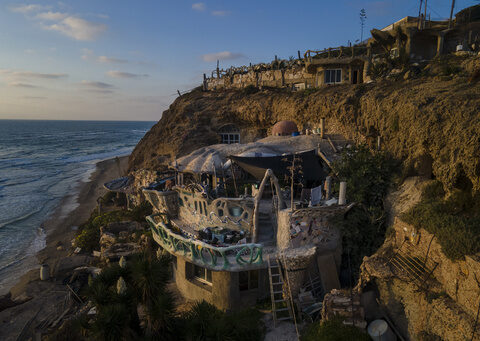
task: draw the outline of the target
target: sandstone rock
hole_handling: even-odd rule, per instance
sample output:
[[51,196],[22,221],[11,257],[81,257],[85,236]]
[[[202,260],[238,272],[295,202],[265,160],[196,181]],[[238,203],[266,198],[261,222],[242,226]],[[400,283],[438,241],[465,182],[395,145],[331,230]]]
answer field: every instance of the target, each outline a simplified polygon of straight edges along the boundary
[[142,248],[138,244],[134,243],[118,243],[102,249],[102,259],[113,261],[117,261],[123,256],[127,258],[133,254],[140,252]]
[[99,242],[101,247],[106,247],[116,243],[117,239],[115,235],[111,233],[107,232],[105,232],[101,234],[100,240]]
[[120,239],[128,239],[129,235],[129,231],[120,231],[118,235]]
[[92,258],[90,256],[78,255],[72,255],[72,256],[61,258],[56,265],[54,269],[54,276],[58,278],[65,276],[70,273],[76,268],[83,266],[89,263]]

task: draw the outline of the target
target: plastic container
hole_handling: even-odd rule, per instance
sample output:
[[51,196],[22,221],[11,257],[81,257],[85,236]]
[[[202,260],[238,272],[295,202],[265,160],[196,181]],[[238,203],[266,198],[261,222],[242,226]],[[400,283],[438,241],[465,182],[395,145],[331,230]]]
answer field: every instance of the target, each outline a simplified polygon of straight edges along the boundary
[[389,327],[386,321],[379,319],[380,320],[375,320],[370,323],[367,329],[369,336],[375,341],[396,341],[397,339],[396,335],[395,335]]
[[49,265],[47,264],[42,264],[40,268],[40,280],[44,281],[49,279],[50,277],[50,272]]
[[293,131],[292,136],[298,136],[301,134],[298,132],[294,132]]

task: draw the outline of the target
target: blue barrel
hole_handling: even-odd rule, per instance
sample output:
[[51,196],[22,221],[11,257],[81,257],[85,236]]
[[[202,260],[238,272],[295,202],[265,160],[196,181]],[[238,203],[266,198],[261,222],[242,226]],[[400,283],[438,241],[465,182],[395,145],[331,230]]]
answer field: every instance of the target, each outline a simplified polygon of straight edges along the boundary
[[298,132],[294,132],[293,131],[292,136],[298,136],[301,134]]

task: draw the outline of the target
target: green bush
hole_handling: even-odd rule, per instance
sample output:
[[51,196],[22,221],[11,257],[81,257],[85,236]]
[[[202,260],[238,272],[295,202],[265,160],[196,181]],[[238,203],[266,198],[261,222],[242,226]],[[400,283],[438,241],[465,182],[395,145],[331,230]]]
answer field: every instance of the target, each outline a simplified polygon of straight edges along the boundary
[[[83,324],[83,332],[87,334],[87,339],[93,338],[103,340],[145,339],[160,340],[217,340],[225,341],[262,340],[264,331],[260,313],[255,308],[231,313],[224,313],[212,305],[204,301],[196,303],[190,310],[180,314],[175,314],[175,300],[166,287],[171,277],[170,268],[170,254],[163,255],[158,259],[151,254],[144,253],[135,256],[129,260],[124,269],[115,263],[104,269],[90,284],[85,293],[85,298],[93,303],[97,310],[97,314],[92,317],[92,321]],[[116,287],[117,281],[121,277],[125,280],[127,290],[124,294],[118,294]],[[141,305],[145,314],[144,319],[136,308]]]
[[314,323],[308,326],[306,330],[302,334],[301,341],[344,341],[348,340],[357,341],[368,341],[372,339],[364,332],[358,328],[353,326],[347,326],[342,323],[341,320],[330,320],[322,323]]
[[471,191],[467,190],[453,190],[446,199],[442,184],[438,181],[433,181],[424,188],[422,195],[421,201],[401,216],[404,221],[418,228],[422,228],[435,235],[442,248],[445,255],[452,260],[457,260],[462,259],[466,255],[475,254],[480,251],[480,216],[478,212],[478,208],[480,204],[479,195],[472,195]]
[[339,180],[347,182],[347,197],[349,201],[358,204],[346,214],[336,216],[331,219],[333,224],[341,229],[343,238],[342,243],[343,248],[342,267],[348,270],[349,263],[352,272],[354,282],[358,274],[359,268],[364,256],[368,256],[375,252],[384,241],[386,230],[386,215],[383,205],[383,201],[392,182],[392,177],[398,165],[390,156],[383,152],[370,150],[367,146],[362,145],[344,150],[340,159],[334,163],[332,167]]
[[146,216],[152,214],[152,206],[147,202],[145,202],[140,205],[135,207],[131,211],[123,210],[118,210],[105,213],[100,215],[95,210],[86,222],[80,226],[76,239],[77,246],[85,250],[90,251],[98,249],[100,234],[100,227],[113,222],[130,221],[144,222]]
[[[116,263],[104,269],[90,284],[85,293],[86,298],[94,304],[98,313],[92,317],[92,321],[83,325],[84,331],[87,335],[87,339],[112,340],[149,339],[176,340],[177,330],[174,308],[174,296],[165,288],[171,276],[170,271],[170,257],[162,256],[158,259],[153,254],[143,253],[133,257],[127,262],[127,266],[123,268]],[[120,277],[124,279],[127,289],[125,293],[118,293],[116,288],[117,282]],[[143,308],[146,317],[142,321],[137,308],[140,304]]]
[[262,315],[255,309],[247,309],[239,312],[225,313],[219,310],[214,306],[204,301],[195,304],[190,311],[185,312],[182,317],[184,329],[184,340],[195,340],[199,341],[204,340],[232,341],[255,340],[262,341],[264,332],[260,317]]
[[243,90],[243,92],[247,95],[257,93],[259,91],[258,88],[253,85],[250,85],[246,86]]

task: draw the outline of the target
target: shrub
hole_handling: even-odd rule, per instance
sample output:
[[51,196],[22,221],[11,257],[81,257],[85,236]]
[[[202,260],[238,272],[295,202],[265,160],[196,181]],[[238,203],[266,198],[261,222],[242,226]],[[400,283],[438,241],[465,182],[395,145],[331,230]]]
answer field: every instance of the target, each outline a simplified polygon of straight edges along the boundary
[[100,215],[95,210],[85,224],[80,225],[78,233],[76,237],[76,245],[84,250],[91,251],[98,248],[100,235],[100,227],[108,224],[114,222],[129,221],[133,220],[139,222],[144,222],[146,216],[152,214],[152,206],[147,201],[135,207],[131,211],[123,210],[118,210],[105,213]]
[[456,260],[463,259],[464,256],[474,254],[480,251],[480,217],[478,213],[478,206],[480,202],[478,195],[472,195],[471,190],[453,190],[446,199],[442,184],[438,181],[433,181],[423,189],[421,201],[401,216],[402,220],[418,228],[422,228],[435,235],[442,248],[443,253],[451,260]]
[[371,150],[366,146],[362,145],[344,150],[340,159],[333,164],[333,171],[341,181],[347,181],[347,196],[349,201],[357,203],[345,216],[341,215],[335,216],[330,221],[341,229],[343,238],[342,243],[343,248],[342,267],[347,270],[348,264],[352,270],[353,281],[357,276],[363,257],[371,255],[380,247],[384,240],[386,231],[386,214],[383,206],[383,202],[392,181],[392,176],[396,167],[396,162],[385,153]]
[[341,341],[348,340],[363,341],[367,341],[371,340],[369,336],[358,328],[353,326],[347,326],[342,323],[341,320],[333,319],[335,320],[329,320],[322,323],[314,323],[308,326],[304,333],[302,333],[301,340],[304,341]]
[[253,85],[250,85],[246,86],[243,90],[243,92],[247,95],[257,93],[259,91],[258,88]]
[[[85,295],[95,305],[97,312],[92,322],[84,325],[84,330],[88,335],[104,340],[143,339],[140,335],[149,339],[176,340],[175,332],[176,324],[174,312],[174,298],[166,288],[170,275],[169,257],[162,256],[158,259],[151,254],[143,253],[132,257],[124,269],[115,263],[104,269],[92,282],[87,289]],[[124,280],[127,288],[126,293],[118,294],[116,287],[117,281],[121,276]],[[139,305],[143,307],[145,318],[141,321],[138,310]]]
[[220,341],[227,340],[231,341],[256,340],[263,340],[263,326],[260,319],[261,315],[256,309],[247,309],[239,312],[225,313],[219,310],[214,306],[204,301],[195,304],[190,311],[183,314],[184,336],[186,340],[216,340]]

